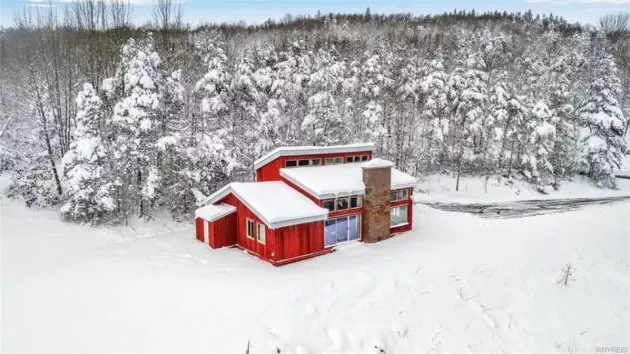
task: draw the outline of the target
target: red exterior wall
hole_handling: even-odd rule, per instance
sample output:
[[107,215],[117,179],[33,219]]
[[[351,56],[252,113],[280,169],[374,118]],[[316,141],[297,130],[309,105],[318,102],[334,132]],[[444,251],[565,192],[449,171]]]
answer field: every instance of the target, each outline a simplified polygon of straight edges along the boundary
[[204,242],[204,220],[200,218],[196,218],[195,221],[196,235],[196,239],[202,242]]
[[407,215],[408,221],[407,225],[405,225],[393,228],[390,228],[390,233],[393,234],[404,232],[412,229],[413,221],[413,200],[412,196],[413,192],[413,188],[409,188],[409,198],[405,200],[395,201],[396,202],[391,202],[390,206],[394,206],[407,205]]
[[339,153],[321,154],[312,154],[289,156],[281,156],[256,170],[256,181],[262,182],[263,181],[276,181],[281,180],[279,169],[284,168],[285,160],[312,159],[322,159],[322,165],[325,165],[325,159],[332,157],[342,157],[345,164],[346,157],[368,155],[368,160],[372,158],[372,151],[364,151],[362,152]]
[[236,224],[237,216],[235,212],[231,214],[226,216],[209,223],[209,230],[210,232],[209,243],[212,248],[219,248],[223,247],[232,246],[236,244]]
[[280,228],[273,230],[275,241],[275,251],[272,263],[276,265],[281,265],[331,252],[332,249],[324,249],[324,239],[323,235],[324,229],[324,225],[323,221],[314,222],[296,225]]

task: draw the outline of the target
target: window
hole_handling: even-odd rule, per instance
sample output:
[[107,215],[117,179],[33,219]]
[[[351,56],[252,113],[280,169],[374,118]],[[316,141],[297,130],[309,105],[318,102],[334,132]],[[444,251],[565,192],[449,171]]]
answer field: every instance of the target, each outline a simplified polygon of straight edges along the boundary
[[342,158],[340,157],[334,157],[330,158],[326,158],[325,160],[325,164],[328,165],[337,164],[341,164],[342,162]]
[[254,239],[254,221],[250,219],[246,219],[246,236],[249,238]]
[[349,198],[338,198],[336,202],[336,210],[343,210],[348,209],[349,205]]
[[368,160],[368,156],[366,155],[363,155],[359,156],[351,156],[346,158],[346,161],[349,163],[356,162],[367,161]]
[[392,201],[405,200],[409,198],[409,193],[408,189],[399,189],[397,190],[392,190],[390,193],[390,201]]
[[346,209],[358,208],[362,206],[362,196],[352,196],[350,197],[346,197],[335,199],[329,199],[323,201],[323,207],[331,211],[348,210]]
[[350,208],[354,208],[361,207],[362,205],[362,197],[360,196],[354,196],[350,197]]
[[355,240],[359,239],[360,222],[360,218],[357,214],[352,216],[329,219],[325,221],[325,229],[324,236],[325,246],[331,246],[343,242]]
[[321,159],[302,159],[298,160],[287,160],[285,163],[285,167],[290,168],[290,167],[303,166],[314,166],[321,165]]
[[330,211],[334,211],[335,209],[335,200],[333,199],[329,199],[331,200],[324,200],[323,205],[323,207],[329,210]]
[[257,226],[258,226],[257,233],[257,241],[262,244],[265,244],[265,232],[266,230],[264,224],[262,224],[258,223]]
[[407,212],[408,208],[407,204],[402,206],[392,207],[390,210],[390,227],[400,226],[405,225],[408,223]]

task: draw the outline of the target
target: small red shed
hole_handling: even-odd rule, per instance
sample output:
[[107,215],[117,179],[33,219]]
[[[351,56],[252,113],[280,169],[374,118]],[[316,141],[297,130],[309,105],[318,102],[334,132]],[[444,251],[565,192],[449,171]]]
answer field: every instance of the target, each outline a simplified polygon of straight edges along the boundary
[[201,241],[216,249],[227,246],[234,245],[236,240],[236,230],[235,226],[236,212],[236,207],[223,203],[214,205],[210,204],[200,208],[195,211],[196,221],[196,238]]

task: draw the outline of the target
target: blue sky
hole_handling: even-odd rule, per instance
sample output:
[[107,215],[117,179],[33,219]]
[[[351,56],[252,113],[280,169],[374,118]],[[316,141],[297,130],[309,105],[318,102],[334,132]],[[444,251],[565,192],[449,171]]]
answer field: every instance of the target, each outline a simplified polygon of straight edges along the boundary
[[[602,14],[618,12],[630,12],[630,0],[491,0],[475,1],[453,0],[373,0],[369,1],[359,0],[320,0],[316,1],[278,0],[184,0],[184,16],[187,21],[194,24],[205,22],[229,22],[244,21],[248,23],[259,23],[269,18],[282,18],[286,13],[297,14],[309,13],[314,15],[319,9],[322,13],[335,12],[363,12],[368,7],[375,13],[410,12],[416,14],[428,14],[441,13],[455,9],[474,9],[479,12],[490,10],[525,11],[530,8],[536,13],[552,13],[560,15],[572,22],[576,21],[594,24]],[[13,23],[13,12],[25,7],[50,6],[51,1],[54,6],[61,7],[72,0],[0,0],[0,24],[5,26]],[[152,0],[129,0],[134,6],[134,22],[141,24],[151,20]]]

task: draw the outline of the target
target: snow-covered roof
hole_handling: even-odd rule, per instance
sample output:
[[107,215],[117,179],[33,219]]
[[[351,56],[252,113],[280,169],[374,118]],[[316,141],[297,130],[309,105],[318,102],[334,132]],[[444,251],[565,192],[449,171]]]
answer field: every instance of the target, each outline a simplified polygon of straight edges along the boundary
[[236,211],[236,207],[223,203],[219,204],[210,204],[195,210],[195,215],[197,218],[201,218],[208,221],[214,221],[223,217],[231,214]]
[[[363,182],[363,172],[362,163],[348,163],[342,164],[307,167],[286,168],[280,169],[280,175],[317,198],[321,199],[334,198],[338,196],[357,195],[363,195],[365,192],[365,186]],[[394,168],[391,168],[391,189],[396,189],[413,187],[417,182],[415,178]]]
[[392,167],[394,166],[393,162],[386,160],[378,158],[374,158],[374,159],[362,163],[361,166],[362,168],[369,169],[383,168]]
[[324,146],[302,146],[280,147],[275,149],[258,159],[254,163],[254,168],[257,169],[263,166],[281,156],[291,156],[315,154],[325,154],[344,153],[359,152],[374,151],[374,143],[357,143],[355,144]]
[[302,194],[281,181],[273,181],[271,182],[262,182],[244,183],[236,182],[228,184],[211,195],[208,199],[208,204],[216,203],[229,194],[232,193],[256,215],[270,228],[277,228],[310,222],[325,220],[328,214],[328,210],[319,206]]

